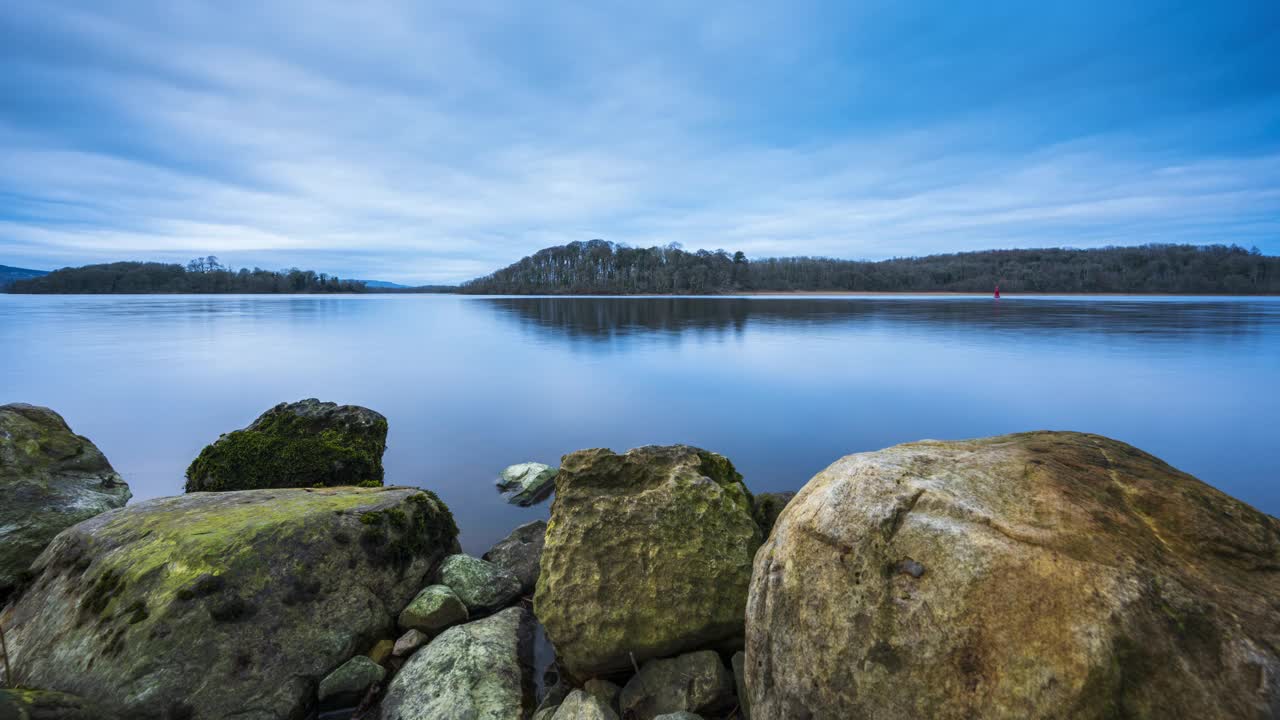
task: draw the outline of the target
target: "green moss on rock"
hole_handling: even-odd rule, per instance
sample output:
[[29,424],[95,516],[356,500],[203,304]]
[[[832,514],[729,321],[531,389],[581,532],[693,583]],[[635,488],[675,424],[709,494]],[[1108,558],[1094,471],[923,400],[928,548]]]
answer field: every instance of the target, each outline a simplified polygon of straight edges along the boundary
[[383,415],[359,406],[341,406],[310,399],[295,403],[278,405],[265,413],[247,428],[228,433],[202,451],[187,469],[186,491],[218,491],[284,487],[381,486],[384,474],[381,459],[386,446],[387,422]]

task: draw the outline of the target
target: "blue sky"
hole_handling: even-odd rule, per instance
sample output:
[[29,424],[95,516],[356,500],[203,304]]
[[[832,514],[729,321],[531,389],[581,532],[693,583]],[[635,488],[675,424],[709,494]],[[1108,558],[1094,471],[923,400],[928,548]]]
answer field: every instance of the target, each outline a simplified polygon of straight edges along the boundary
[[406,282],[453,282],[482,274],[547,245],[598,237],[633,244],[740,249],[752,256],[810,254],[869,259],[1001,247],[1225,241],[1280,252],[1280,2],[1077,2],[435,3],[407,1],[41,2],[0,3],[0,264],[45,268],[121,259],[185,260],[212,252],[234,266],[295,267]]

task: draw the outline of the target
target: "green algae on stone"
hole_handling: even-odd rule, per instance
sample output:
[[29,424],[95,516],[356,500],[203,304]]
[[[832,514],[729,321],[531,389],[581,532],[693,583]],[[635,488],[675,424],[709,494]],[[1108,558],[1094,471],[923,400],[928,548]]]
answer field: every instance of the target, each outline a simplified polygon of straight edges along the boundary
[[420,631],[428,635],[434,635],[451,626],[468,620],[467,606],[450,587],[443,585],[430,585],[417,594],[399,615],[398,624],[400,628]]
[[464,554],[456,554],[443,559],[439,569],[440,582],[452,589],[472,613],[481,613],[502,608],[514,601],[521,592],[521,582],[513,573],[487,561]]
[[63,418],[50,409],[21,403],[0,406],[0,521],[0,605],[7,595],[21,585],[32,562],[59,532],[81,521],[107,511],[124,506],[131,496],[129,487],[92,442],[73,433]]
[[955,442],[922,441],[842,458],[810,480],[788,506],[756,558],[747,611],[745,684],[753,720],[789,718],[1082,718],[1280,718],[1280,522],[1131,446],[1097,435],[1066,432],[1034,432]]
[[[277,717],[291,717],[305,706],[321,678],[376,638],[390,636],[397,616],[441,558],[456,547],[456,528],[446,507],[432,496],[415,488],[323,488],[201,493],[152,500],[94,518],[61,533],[36,562],[37,577],[13,608],[6,632],[19,681],[97,699],[113,711],[132,716],[177,703],[194,720],[235,716],[251,708]],[[393,563],[375,544],[356,542],[368,514],[386,518],[390,513],[404,520],[384,525],[380,542],[396,547]]]
[[382,415],[366,408],[307,399],[296,403],[283,403],[270,409],[246,428],[227,433],[201,451],[186,472],[188,492],[294,487],[357,486],[380,487],[383,481],[382,457],[386,447],[387,421]]
[[649,446],[618,454],[602,449],[578,451],[563,458],[547,528],[534,608],[568,673],[580,678],[627,669],[635,662],[740,640],[752,559],[762,537],[753,517],[751,497],[729,459],[689,446]]

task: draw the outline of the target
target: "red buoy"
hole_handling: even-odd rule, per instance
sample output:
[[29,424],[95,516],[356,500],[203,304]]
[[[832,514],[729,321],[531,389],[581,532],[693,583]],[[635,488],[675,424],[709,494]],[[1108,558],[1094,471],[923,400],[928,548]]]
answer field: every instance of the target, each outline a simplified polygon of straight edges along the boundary
[[1000,296],[1000,292],[999,290],[998,283],[995,287],[994,294],[994,298],[999,300]]

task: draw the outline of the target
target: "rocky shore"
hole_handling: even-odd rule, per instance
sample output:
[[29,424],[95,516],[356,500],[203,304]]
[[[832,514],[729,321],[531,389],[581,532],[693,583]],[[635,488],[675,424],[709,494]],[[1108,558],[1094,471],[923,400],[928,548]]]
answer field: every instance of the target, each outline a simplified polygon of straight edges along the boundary
[[842,720],[848,718],[1280,718],[1280,522],[1132,447],[1099,435],[1037,432],[955,442],[923,441],[840,458],[793,494],[752,494],[728,457],[689,446],[581,450],[564,456],[559,467],[520,462],[496,480],[511,502],[530,505],[551,494],[550,520],[526,523],[480,557],[461,554],[453,515],[430,489],[382,485],[387,420],[364,408],[308,400],[274,407],[247,428],[223,435],[192,462],[185,495],[129,504],[129,488],[89,440],[75,435],[54,411],[27,405],[0,405],[0,603],[7,672],[0,684],[0,720],[203,719],[568,720]]

